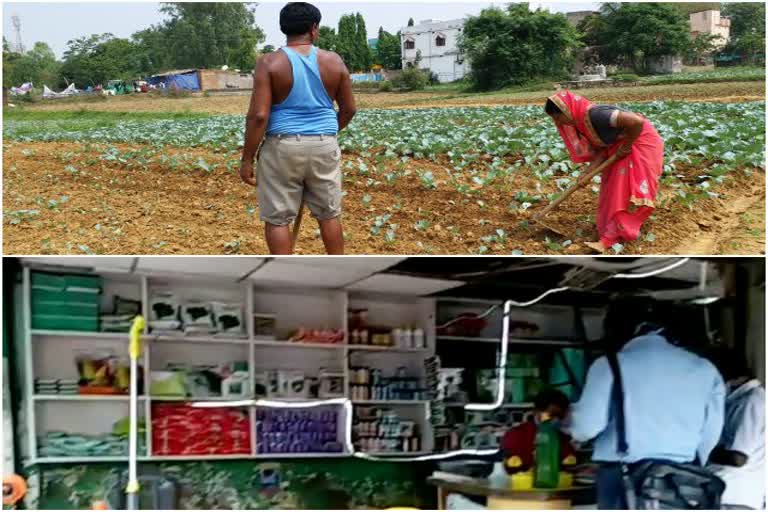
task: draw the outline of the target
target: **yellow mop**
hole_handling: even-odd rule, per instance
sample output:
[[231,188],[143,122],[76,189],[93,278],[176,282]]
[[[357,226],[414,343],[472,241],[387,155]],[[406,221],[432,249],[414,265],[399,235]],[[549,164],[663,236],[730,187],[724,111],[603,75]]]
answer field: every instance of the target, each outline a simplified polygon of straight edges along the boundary
[[141,355],[141,337],[144,331],[145,323],[143,316],[139,315],[134,318],[130,331],[129,353],[130,359],[130,392],[129,435],[129,468],[128,483],[126,488],[127,510],[139,510],[139,492],[140,488],[137,471],[138,447],[138,391],[139,367],[138,362]]

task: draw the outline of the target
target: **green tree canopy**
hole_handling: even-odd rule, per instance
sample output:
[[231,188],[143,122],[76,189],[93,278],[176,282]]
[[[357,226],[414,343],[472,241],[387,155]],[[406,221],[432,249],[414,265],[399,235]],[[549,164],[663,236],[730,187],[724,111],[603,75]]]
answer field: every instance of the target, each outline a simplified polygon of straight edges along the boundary
[[319,29],[319,34],[318,39],[316,45],[320,48],[325,50],[337,52],[337,37],[335,29],[327,26],[321,26]]
[[257,45],[265,41],[264,33],[255,23],[254,7],[252,3],[218,2],[178,2],[161,5],[161,12],[169,17],[163,28],[166,48],[173,57],[173,66],[180,68],[192,67],[211,68],[227,65],[242,69],[251,68],[255,65]]
[[136,78],[142,74],[142,56],[136,44],[129,40],[115,37],[110,33],[92,35],[72,40],[67,43],[67,49],[64,53],[64,60],[61,70],[63,80],[74,83],[79,87],[94,86],[115,79],[124,80]]
[[376,63],[382,66],[386,69],[400,69],[402,66],[400,42],[400,33],[394,35],[389,33],[380,26],[378,34],[378,41],[375,56]]
[[584,41],[601,47],[600,54],[608,62],[624,63],[639,71],[647,69],[648,59],[668,55],[679,55],[689,49],[690,40],[688,18],[682,11],[672,4],[651,2],[649,3],[604,3],[601,8],[599,19],[590,19],[581,26],[589,31],[585,36]]
[[724,3],[723,15],[729,16],[731,20],[730,41],[726,48],[727,52],[734,52],[745,56],[748,61],[754,63],[765,58],[765,3],[761,2]]
[[527,3],[510,5],[505,9],[494,7],[485,9],[477,16],[468,18],[458,45],[472,64],[472,71],[470,76],[476,88],[483,90],[500,87],[510,84],[520,84],[533,79],[547,77],[561,77],[566,75],[574,60],[573,52],[580,44],[576,30],[567,20],[563,14],[553,14],[543,10],[530,11]]
[[32,82],[36,88],[40,88],[44,85],[58,86],[60,65],[57,61],[54,52],[45,42],[36,42],[31,49],[22,54],[11,52],[4,38],[3,43],[3,83],[4,87],[18,86],[25,82]]
[[360,13],[342,15],[339,20],[338,29],[335,39],[335,51],[341,56],[348,68],[352,71],[366,71],[370,68],[372,61],[372,53],[367,41],[367,33],[364,20]]

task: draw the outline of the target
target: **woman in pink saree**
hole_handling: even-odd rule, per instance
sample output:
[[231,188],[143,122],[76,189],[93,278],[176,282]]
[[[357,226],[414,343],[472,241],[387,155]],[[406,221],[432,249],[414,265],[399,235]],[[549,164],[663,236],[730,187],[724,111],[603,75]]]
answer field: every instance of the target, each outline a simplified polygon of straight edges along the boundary
[[663,170],[663,141],[649,121],[640,115],[607,105],[595,105],[583,97],[568,91],[561,91],[547,99],[545,111],[552,117],[574,163],[592,162],[590,168],[595,167],[611,156],[617,155],[617,160],[602,173],[598,210],[596,220],[599,242],[586,244],[602,253],[617,243],[634,240],[638,237],[642,224],[653,212],[660,178]]

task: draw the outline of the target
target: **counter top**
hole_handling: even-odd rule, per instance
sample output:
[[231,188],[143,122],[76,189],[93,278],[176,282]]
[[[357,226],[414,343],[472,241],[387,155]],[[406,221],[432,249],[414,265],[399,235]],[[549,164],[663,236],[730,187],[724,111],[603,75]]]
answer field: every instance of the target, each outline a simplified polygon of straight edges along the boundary
[[478,496],[497,496],[512,499],[545,501],[566,499],[585,503],[594,501],[594,487],[586,485],[577,485],[567,488],[543,489],[515,490],[508,486],[492,482],[488,479],[474,478],[443,472],[436,472],[427,479],[427,483],[443,489],[449,491]]

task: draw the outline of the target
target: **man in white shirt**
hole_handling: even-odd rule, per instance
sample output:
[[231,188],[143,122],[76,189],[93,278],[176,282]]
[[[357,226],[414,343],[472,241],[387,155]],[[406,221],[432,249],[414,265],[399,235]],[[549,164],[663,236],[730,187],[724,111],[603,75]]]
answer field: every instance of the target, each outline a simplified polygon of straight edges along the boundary
[[765,509],[765,460],[766,456],[765,445],[765,389],[759,381],[752,377],[743,358],[731,351],[719,354],[716,363],[727,383],[728,392],[725,407],[725,422],[720,442],[711,455],[709,460],[712,468],[727,484],[722,500],[723,508],[734,508]]

